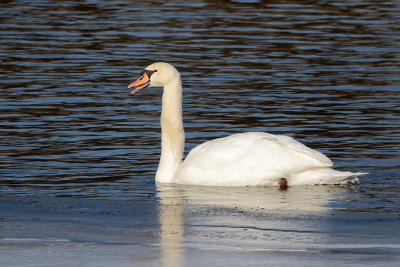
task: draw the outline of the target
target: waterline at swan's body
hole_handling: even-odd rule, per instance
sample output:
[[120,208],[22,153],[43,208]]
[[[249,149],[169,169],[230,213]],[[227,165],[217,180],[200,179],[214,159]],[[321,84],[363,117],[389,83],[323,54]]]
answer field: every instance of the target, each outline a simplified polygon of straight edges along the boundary
[[146,87],[164,87],[162,102],[161,124],[162,128],[162,151],[156,177],[156,182],[216,186],[267,186],[272,185],[277,186],[281,178],[286,178],[288,185],[325,184],[341,184],[351,181],[358,181],[356,176],[364,173],[341,172],[331,169],[332,163],[325,155],[309,148],[292,138],[287,136],[256,132],[241,133],[203,143],[192,150],[182,162],[184,147],[184,134],[182,118],[182,90],[180,74],[173,66],[167,63],[158,62],[148,66],[142,73],[141,77],[128,87],[137,87],[132,94]]

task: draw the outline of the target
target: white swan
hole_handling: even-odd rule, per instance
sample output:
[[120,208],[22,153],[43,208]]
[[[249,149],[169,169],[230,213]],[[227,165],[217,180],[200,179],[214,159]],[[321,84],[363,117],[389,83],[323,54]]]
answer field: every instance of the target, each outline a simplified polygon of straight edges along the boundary
[[278,185],[280,178],[286,178],[288,185],[323,184],[342,184],[348,181],[358,181],[356,176],[364,174],[338,171],[331,169],[332,163],[326,156],[319,152],[311,149],[290,137],[259,132],[251,132],[236,134],[206,142],[194,148],[182,162],[185,140],[182,119],[182,90],[180,74],[173,66],[167,63],[159,62],[150,65],[142,72],[140,78],[128,86],[128,88],[137,87],[130,93],[133,94],[146,87],[163,87],[161,122],[162,134],[162,147],[160,160],[156,176],[156,182],[214,186],[261,186]]

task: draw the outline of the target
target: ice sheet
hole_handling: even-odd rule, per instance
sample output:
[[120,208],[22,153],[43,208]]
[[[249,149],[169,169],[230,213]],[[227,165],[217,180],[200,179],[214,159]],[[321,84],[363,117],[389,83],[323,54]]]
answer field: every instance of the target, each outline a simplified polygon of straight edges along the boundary
[[[271,265],[278,266],[316,266],[327,265],[392,266],[400,260],[400,242],[399,215],[373,212],[356,212],[331,208],[327,205],[336,192],[332,187],[321,187],[312,193],[301,195],[302,190],[290,194],[269,189],[248,189],[240,192],[235,189],[216,189],[196,187],[168,187],[158,187],[157,198],[141,201],[98,200],[63,198],[30,198],[22,197],[1,199],[0,242],[0,266],[204,266],[208,264],[215,266]],[[267,205],[266,200],[276,198]]]

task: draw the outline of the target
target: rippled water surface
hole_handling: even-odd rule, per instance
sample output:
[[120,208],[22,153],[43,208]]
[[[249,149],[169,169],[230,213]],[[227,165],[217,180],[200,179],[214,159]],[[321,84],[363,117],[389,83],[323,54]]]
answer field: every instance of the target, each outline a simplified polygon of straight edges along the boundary
[[191,1],[92,1],[2,1],[0,5],[0,76],[0,115],[1,119],[0,138],[0,192],[1,196],[36,195],[143,200],[156,197],[154,178],[160,151],[159,124],[161,89],[147,89],[132,97],[125,87],[135,79],[143,68],[156,61],[166,61],[175,65],[182,74],[184,93],[184,122],[186,134],[186,151],[206,140],[243,131],[265,131],[278,134],[287,134],[328,155],[334,162],[337,169],[370,172],[361,179],[360,188],[343,190],[330,206],[359,210],[399,211],[399,106],[400,46],[399,21],[400,7],[398,1]]

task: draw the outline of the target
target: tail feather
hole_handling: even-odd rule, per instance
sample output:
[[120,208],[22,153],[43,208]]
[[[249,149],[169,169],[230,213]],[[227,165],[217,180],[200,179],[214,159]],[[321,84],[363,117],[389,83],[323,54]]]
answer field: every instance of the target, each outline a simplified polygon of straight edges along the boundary
[[358,176],[364,175],[368,173],[363,172],[359,172],[339,171],[333,169],[327,168],[317,168],[289,176],[288,185],[305,185],[328,184],[346,184],[349,182],[355,184],[359,184]]

